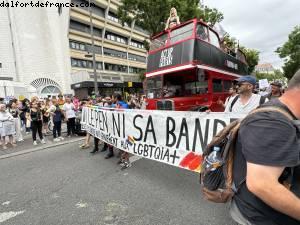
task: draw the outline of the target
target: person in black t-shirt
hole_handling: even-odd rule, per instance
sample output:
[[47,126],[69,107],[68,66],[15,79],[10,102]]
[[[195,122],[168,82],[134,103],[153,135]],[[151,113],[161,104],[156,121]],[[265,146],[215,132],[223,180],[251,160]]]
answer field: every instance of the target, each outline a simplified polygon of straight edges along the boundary
[[[278,112],[260,112],[248,117],[242,123],[238,135],[234,165],[234,183],[238,190],[233,199],[231,207],[231,214],[234,220],[240,224],[265,225],[300,225],[300,124],[298,120],[300,119],[300,99],[294,96],[300,96],[300,69],[293,77],[289,83],[287,91],[279,99],[275,99],[265,104],[264,106],[270,105],[279,107],[293,116],[294,121],[290,120],[285,116]],[[290,189],[286,188],[282,183],[289,178],[291,184]]]

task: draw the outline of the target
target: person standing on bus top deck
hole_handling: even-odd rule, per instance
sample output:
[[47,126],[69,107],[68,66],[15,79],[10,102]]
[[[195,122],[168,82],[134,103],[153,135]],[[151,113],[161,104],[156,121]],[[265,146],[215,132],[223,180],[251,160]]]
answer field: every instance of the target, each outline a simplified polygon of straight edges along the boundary
[[179,17],[177,16],[177,12],[176,8],[172,7],[170,11],[170,15],[166,23],[165,30],[170,29],[176,26],[177,25],[181,24],[180,23]]
[[224,112],[248,113],[259,106],[269,100],[257,94],[253,93],[256,83],[256,78],[252,76],[248,75],[247,76],[243,76],[238,79],[237,78],[238,84],[238,94],[235,98],[231,98],[228,103],[226,107]]

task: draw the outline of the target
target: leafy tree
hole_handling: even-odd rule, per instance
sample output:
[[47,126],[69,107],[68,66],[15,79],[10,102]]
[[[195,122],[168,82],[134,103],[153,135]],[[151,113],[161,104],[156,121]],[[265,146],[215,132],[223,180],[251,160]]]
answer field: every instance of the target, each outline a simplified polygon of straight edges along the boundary
[[253,73],[254,70],[256,65],[258,64],[259,60],[259,51],[255,50],[256,49],[251,49],[241,46],[240,47],[240,48],[244,53],[246,56],[246,60],[248,64],[248,71],[250,74]]
[[255,73],[258,80],[265,79],[267,79],[269,81],[280,80],[284,80],[284,76],[283,73],[279,70],[275,70],[274,73],[267,73],[257,72]]
[[129,24],[133,21],[135,21],[135,23],[151,33],[151,35],[158,33],[164,30],[165,24],[169,16],[169,12],[171,7],[175,7],[181,22],[183,22],[195,18],[202,18],[205,22],[209,22],[213,26],[216,22],[220,22],[224,19],[223,14],[216,9],[215,8],[211,9],[206,6],[200,8],[198,4],[200,2],[197,0],[187,0],[185,1],[179,0],[121,0],[121,5],[118,10],[118,16],[124,25],[125,22]]
[[289,38],[287,42],[281,47],[277,48],[276,53],[278,53],[280,58],[281,58],[285,59],[285,63],[283,67],[283,69],[285,76],[289,79],[293,76],[298,69],[300,69],[300,25],[295,27],[293,31],[289,34]]

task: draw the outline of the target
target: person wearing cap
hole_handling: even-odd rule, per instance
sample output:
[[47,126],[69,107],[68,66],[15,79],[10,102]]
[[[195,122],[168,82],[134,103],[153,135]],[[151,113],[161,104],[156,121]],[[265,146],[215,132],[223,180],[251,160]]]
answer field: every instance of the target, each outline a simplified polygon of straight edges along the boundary
[[271,85],[271,93],[266,96],[269,100],[276,99],[280,97],[281,97],[282,93],[281,88],[282,88],[282,84],[280,82],[276,81],[274,82],[272,82]]
[[257,94],[253,93],[256,83],[256,78],[252,76],[248,75],[240,77],[237,81],[238,89],[238,94],[235,98],[231,98],[228,103],[226,107],[224,112],[225,112],[248,113],[259,106],[267,101],[266,98],[263,97]]

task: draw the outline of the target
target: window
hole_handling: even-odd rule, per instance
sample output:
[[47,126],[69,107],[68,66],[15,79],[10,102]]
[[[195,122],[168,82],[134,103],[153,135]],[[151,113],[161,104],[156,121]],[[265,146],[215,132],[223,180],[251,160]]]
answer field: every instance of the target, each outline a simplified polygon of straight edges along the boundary
[[146,57],[133,54],[129,53],[128,55],[128,59],[134,61],[144,62],[145,64],[146,60]]
[[229,91],[229,89],[233,86],[232,81],[228,80],[223,80],[224,87],[224,91],[227,91],[225,92]]
[[197,32],[196,30],[197,37],[198,37],[203,40],[206,41],[208,41],[208,34],[207,27],[203,26],[202,24],[198,24],[197,27]]
[[215,93],[219,92],[222,92],[222,88],[223,90],[222,85],[222,80],[220,79],[214,79],[212,80],[213,84],[213,92],[217,92]]
[[102,62],[96,62],[96,67],[98,70],[102,70],[103,69]]
[[114,64],[105,63],[105,70],[119,72],[127,72],[127,66]]
[[117,42],[124,44],[128,43],[127,42],[127,38],[123,37],[122,36],[107,32],[105,36],[106,39]]
[[185,87],[185,91],[186,95],[200,94],[204,94],[208,92],[208,77],[205,73],[204,70],[199,69],[197,74],[195,76],[194,73],[189,74],[186,76]]
[[126,59],[127,55],[126,57],[126,52],[119,51],[112,49],[107,48],[103,48],[104,55],[105,55],[113,57],[123,58]]
[[162,78],[161,76],[157,76],[152,78],[147,78],[146,83],[146,92],[147,98],[151,99],[155,98],[159,98],[161,97],[162,89]]
[[58,87],[54,86],[50,86],[52,85],[48,86],[47,86],[42,89],[41,93],[44,94],[57,94],[61,93],[60,89]]
[[90,26],[83,23],[72,20],[70,22],[70,28],[75,30],[87,33],[90,33]]
[[86,45],[83,43],[76,42],[74,41],[70,41],[70,48],[83,51],[86,51]]
[[218,37],[215,33],[210,30],[209,31],[210,43],[215,46],[219,48],[220,46]]
[[142,48],[140,49],[144,48],[144,44],[141,42],[136,41],[132,40],[131,39],[130,45],[137,48]]
[[73,67],[88,68],[92,68],[93,66],[93,65],[92,61],[79,59],[71,58],[71,66]]
[[191,23],[177,29],[171,31],[170,36],[171,40],[170,38],[171,44],[172,44],[181,40],[183,40],[187,38],[192,36],[193,33],[194,23]]
[[152,51],[156,49],[158,49],[162,47],[166,44],[168,37],[168,35],[166,34],[164,34],[160,36],[152,40],[151,39],[150,47],[150,51]]
[[119,19],[118,19],[117,15],[113,14],[115,13],[109,12],[107,17],[108,19],[117,23],[119,23]]
[[102,37],[102,30],[98,28],[93,27],[93,32],[95,36]]
[[136,74],[141,73],[145,71],[146,70],[142,68],[130,67],[129,68],[129,73],[135,73]]

